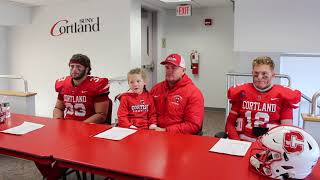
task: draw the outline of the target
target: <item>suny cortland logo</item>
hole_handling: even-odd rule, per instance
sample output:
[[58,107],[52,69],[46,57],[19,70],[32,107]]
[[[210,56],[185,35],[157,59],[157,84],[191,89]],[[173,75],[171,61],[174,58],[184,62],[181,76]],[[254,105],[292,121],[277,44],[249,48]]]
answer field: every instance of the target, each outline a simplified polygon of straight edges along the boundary
[[74,33],[91,32],[96,32],[100,31],[100,24],[99,17],[95,17],[97,18],[87,18],[79,19],[79,21],[77,22],[70,22],[70,21],[66,19],[60,20],[54,23],[55,24],[51,27],[50,34],[52,36],[60,36],[64,34]]

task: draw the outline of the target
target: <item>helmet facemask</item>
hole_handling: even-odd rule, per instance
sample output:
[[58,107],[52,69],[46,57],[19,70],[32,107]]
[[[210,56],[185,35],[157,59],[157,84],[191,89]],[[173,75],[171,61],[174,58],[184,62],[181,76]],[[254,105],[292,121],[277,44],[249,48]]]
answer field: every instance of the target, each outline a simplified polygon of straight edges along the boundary
[[[264,146],[261,142],[257,141],[258,142],[260,147],[252,150],[251,152],[250,163],[255,169],[257,171],[262,175],[270,177],[270,178],[279,179],[287,178],[289,173],[289,169],[293,169],[293,167],[291,166],[280,166],[279,168],[275,169],[273,168],[272,164],[280,161],[284,159],[283,155],[280,152],[268,148]],[[285,153],[284,155],[286,159],[287,157]]]

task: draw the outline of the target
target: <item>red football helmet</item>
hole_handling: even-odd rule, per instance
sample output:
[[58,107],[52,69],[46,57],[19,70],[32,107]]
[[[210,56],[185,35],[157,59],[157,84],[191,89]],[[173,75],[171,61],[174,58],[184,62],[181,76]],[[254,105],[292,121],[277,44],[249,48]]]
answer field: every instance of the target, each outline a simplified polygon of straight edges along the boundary
[[284,179],[288,178],[303,179],[309,175],[316,164],[318,160],[320,155],[319,151],[319,147],[317,143],[312,136],[303,130],[299,128],[291,126],[278,126],[271,129],[264,135],[259,138],[257,142],[260,147],[252,150],[252,154],[250,158],[250,164],[261,174],[268,177],[276,179]]

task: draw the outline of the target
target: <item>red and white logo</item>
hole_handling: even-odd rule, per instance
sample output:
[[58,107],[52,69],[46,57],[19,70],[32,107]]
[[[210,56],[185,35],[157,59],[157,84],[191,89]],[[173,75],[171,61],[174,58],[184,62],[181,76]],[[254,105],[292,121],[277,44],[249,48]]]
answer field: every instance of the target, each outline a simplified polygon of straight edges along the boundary
[[165,60],[160,63],[161,64],[163,65],[169,63],[180,67],[185,68],[185,61],[183,57],[181,55],[177,54],[172,54],[168,56]]
[[284,134],[284,148],[287,153],[299,153],[303,152],[304,144],[304,138],[302,134],[300,132],[296,131],[291,131]]
[[178,104],[180,104],[181,100],[182,102],[182,97],[179,95],[175,95],[173,98],[173,103]]
[[50,30],[50,35],[53,36],[60,36],[64,34],[80,33],[87,32],[96,32],[100,31],[100,24],[99,17],[95,17],[97,18],[87,18],[79,19],[79,21],[71,22],[69,20],[65,19],[60,20],[54,23]]
[[145,102],[142,98],[140,101],[140,104],[145,104]]
[[176,59],[177,58],[170,56],[166,59],[169,61],[176,61]]

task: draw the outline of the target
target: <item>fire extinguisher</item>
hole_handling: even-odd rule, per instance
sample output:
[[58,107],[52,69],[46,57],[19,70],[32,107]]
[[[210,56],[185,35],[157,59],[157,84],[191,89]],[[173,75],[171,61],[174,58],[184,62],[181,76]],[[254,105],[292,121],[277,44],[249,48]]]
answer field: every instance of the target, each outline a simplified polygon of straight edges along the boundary
[[199,74],[199,60],[200,58],[199,56],[200,52],[199,54],[196,50],[192,50],[192,51],[190,55],[191,64],[192,74]]

